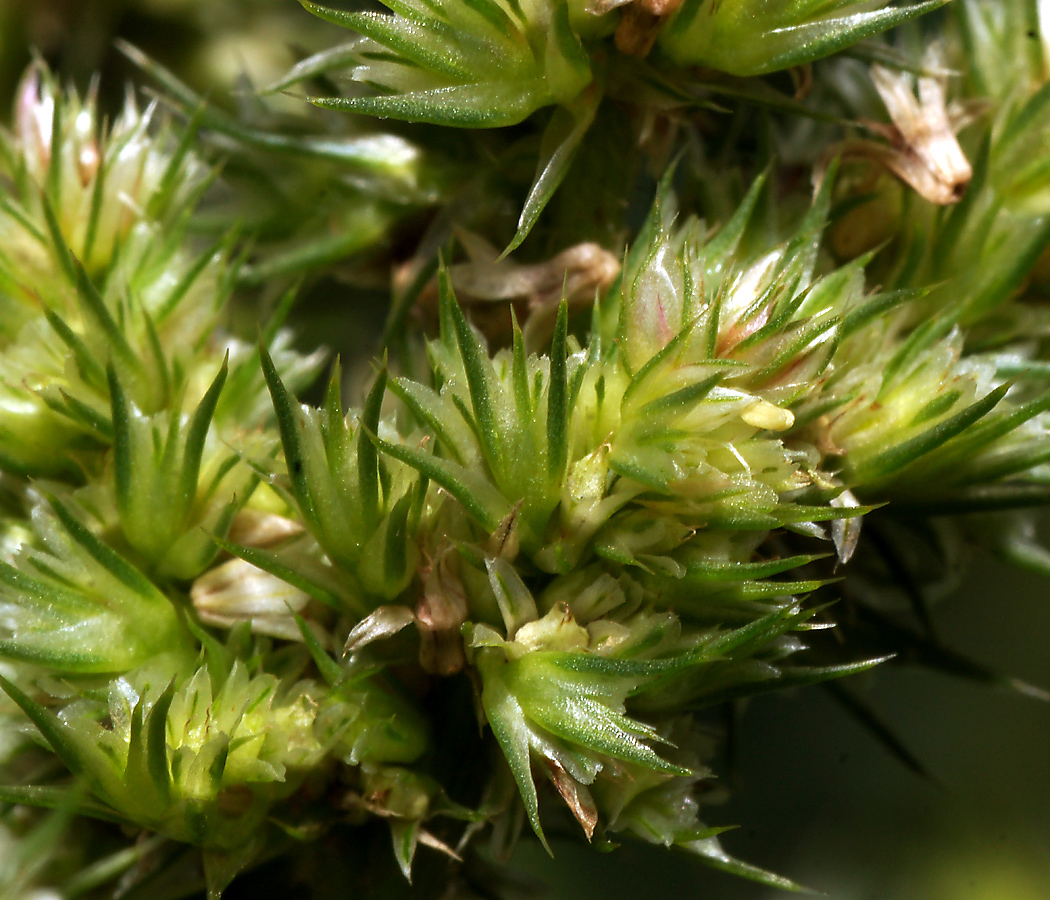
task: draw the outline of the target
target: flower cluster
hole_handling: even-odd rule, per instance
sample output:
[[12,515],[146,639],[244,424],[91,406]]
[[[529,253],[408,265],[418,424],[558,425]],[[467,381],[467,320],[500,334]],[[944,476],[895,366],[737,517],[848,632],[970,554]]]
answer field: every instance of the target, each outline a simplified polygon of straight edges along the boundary
[[[361,37],[300,64],[278,87],[321,82],[350,65],[354,90],[317,104],[425,126],[328,139],[255,129],[201,101],[174,75],[125,48],[161,80],[185,124],[130,96],[109,125],[95,95],[63,90],[41,62],[31,66],[18,91],[12,132],[0,134],[0,802],[55,810],[16,840],[23,849],[45,844],[75,815],[122,827],[73,851],[88,862],[61,889],[78,897],[121,877],[121,893],[165,876],[217,897],[238,873],[313,842],[366,848],[377,830],[393,846],[390,864],[427,896],[471,896],[471,879],[511,851],[525,824],[548,850],[556,822],[602,847],[621,835],[686,850],[711,866],[792,890],[798,885],[730,856],[699,808],[713,758],[704,712],[736,697],[863,672],[901,651],[928,662],[937,648],[885,616],[883,599],[903,590],[925,616],[923,564],[885,535],[925,529],[951,550],[933,515],[982,512],[967,525],[1023,565],[1050,572],[1027,507],[1048,501],[1050,322],[1042,297],[1047,246],[1047,67],[1037,10],[969,0],[916,61],[881,43],[876,66],[831,59],[797,100],[753,76],[807,64],[937,6],[845,2],[521,3],[498,0],[388,1],[392,14],[307,8]],[[284,323],[296,294],[287,292],[252,344],[238,338],[232,309],[269,277],[318,272],[349,251],[394,240],[398,211],[445,201],[408,264],[387,321],[388,349],[363,387],[336,362],[316,403],[300,403],[324,357],[297,353]],[[689,132],[623,252],[579,239],[545,259],[535,243],[577,153],[623,111],[630,106],[651,163],[656,126]],[[207,245],[196,230],[198,207],[233,189],[200,149],[222,141],[240,164],[259,152],[288,152],[287,185],[326,184],[335,161],[349,162],[357,180],[336,190],[368,207],[340,213],[329,244],[309,230],[299,254],[247,249],[236,230]],[[540,110],[539,163],[510,244],[527,252],[512,262],[455,219],[477,184],[437,157],[433,126],[520,126]],[[783,142],[815,175],[812,197],[774,164],[747,180],[688,151],[712,115],[707,91],[729,91],[810,117],[778,124]],[[0,888],[21,893],[50,862],[47,853],[20,849],[0,862]],[[721,215],[690,214],[688,197],[714,185],[748,184]],[[447,857],[441,870],[415,861],[420,844]],[[361,865],[381,896],[384,862]],[[470,260],[444,262],[456,233]],[[447,180],[424,199],[423,172]],[[722,73],[693,82],[695,65]]]

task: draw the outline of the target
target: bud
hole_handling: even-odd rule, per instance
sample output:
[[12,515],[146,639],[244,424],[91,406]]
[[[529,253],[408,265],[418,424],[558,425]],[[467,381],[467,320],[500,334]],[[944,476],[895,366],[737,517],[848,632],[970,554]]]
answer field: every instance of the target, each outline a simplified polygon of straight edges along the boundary
[[62,673],[112,673],[125,671],[161,656],[186,663],[196,653],[173,604],[150,580],[96,537],[67,507],[53,498],[50,509],[41,503],[33,511],[33,530],[44,547],[23,546],[14,565],[0,562],[0,657],[38,663]]
[[685,0],[658,36],[658,45],[679,65],[703,65],[741,76],[756,75],[799,65],[829,55],[942,5],[943,0],[932,0],[905,7],[889,7],[890,0],[803,0],[791,3],[765,0]]
[[[468,625],[465,634],[483,685],[481,700],[485,715],[514,775],[533,829],[546,845],[538,813],[538,798],[530,761],[540,762],[589,838],[596,825],[594,805],[587,788],[604,766],[628,761],[646,770],[674,774],[688,774],[688,770],[666,762],[645,741],[660,740],[655,730],[625,715],[624,700],[652,677],[643,664],[630,665],[589,652],[589,631],[578,624],[567,602],[556,602],[542,618],[535,618],[535,601],[531,602],[533,617],[514,629],[514,640],[503,640],[493,628],[485,625]],[[509,627],[513,618],[507,614],[505,601],[500,603]]]
[[0,280],[5,284],[0,310],[0,464],[9,471],[77,481],[98,465],[98,456],[111,439],[105,372],[112,361],[133,400],[147,413],[155,412],[186,386],[173,372],[194,382],[202,347],[214,324],[222,253],[213,247],[198,258],[181,248],[191,202],[210,172],[194,154],[179,150],[179,139],[168,121],[155,122],[153,108],[141,112],[130,95],[111,127],[105,127],[93,93],[86,98],[60,90],[43,64],[30,67],[18,93],[15,136],[0,135],[0,245]]

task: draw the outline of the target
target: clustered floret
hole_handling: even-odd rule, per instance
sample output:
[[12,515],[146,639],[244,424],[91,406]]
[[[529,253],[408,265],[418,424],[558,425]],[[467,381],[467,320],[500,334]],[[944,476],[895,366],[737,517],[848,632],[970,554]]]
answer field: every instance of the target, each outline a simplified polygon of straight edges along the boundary
[[[1037,301],[1049,238],[1045,144],[1050,92],[1043,52],[1008,53],[1031,38],[1030,15],[984,0],[960,0],[958,16],[912,76],[885,43],[875,69],[836,59],[819,69],[809,113],[858,124],[809,152],[817,187],[799,216],[770,217],[788,181],[771,165],[725,214],[706,220],[679,209],[700,164],[687,153],[666,165],[650,210],[622,257],[583,240],[542,263],[504,260],[478,234],[459,232],[469,260],[446,265],[434,241],[391,317],[403,348],[425,350],[423,367],[384,356],[349,410],[338,363],[318,405],[298,402],[325,359],[293,350],[283,300],[254,345],[233,335],[230,298],[269,275],[322,269],[349,238],[268,261],[231,234],[203,247],[190,226],[220,175],[202,150],[210,129],[246,158],[277,147],[307,167],[389,149],[401,162],[370,170],[384,184],[414,182],[428,151],[398,133],[359,135],[343,145],[239,130],[155,66],[188,125],[130,97],[107,125],[95,95],[62,90],[42,63],[32,65],[18,90],[13,130],[0,136],[0,685],[0,800],[157,835],[116,849],[110,879],[171,845],[199,847],[202,866],[166,855],[216,897],[240,871],[341,828],[388,830],[398,868],[410,879],[420,843],[451,860],[439,883],[469,896],[470,867],[505,858],[526,821],[543,845],[560,817],[601,847],[623,835],[689,851],[708,864],[791,890],[793,883],[729,856],[700,813],[701,790],[714,776],[703,710],[752,693],[840,678],[889,659],[901,629],[878,629],[885,576],[912,563],[884,537],[900,516],[940,536],[930,516],[967,512],[970,531],[1024,566],[1050,571],[1027,507],[1046,502],[1050,453],[1046,305]],[[537,169],[509,249],[522,245],[554,198],[573,193],[565,175],[610,100],[658,112],[697,104],[741,78],[808,64],[940,4],[647,2],[385,1],[391,14],[307,8],[361,36],[297,67],[279,89],[350,71],[351,92],[315,103],[355,113],[472,129],[514,125],[552,105]],[[368,208],[373,237],[398,217],[386,200]],[[20,889],[25,855],[5,854],[0,876]],[[408,333],[411,305],[438,325],[429,339]],[[817,125],[788,120],[781,140],[796,147]],[[480,307],[510,304],[506,324],[485,329]]]

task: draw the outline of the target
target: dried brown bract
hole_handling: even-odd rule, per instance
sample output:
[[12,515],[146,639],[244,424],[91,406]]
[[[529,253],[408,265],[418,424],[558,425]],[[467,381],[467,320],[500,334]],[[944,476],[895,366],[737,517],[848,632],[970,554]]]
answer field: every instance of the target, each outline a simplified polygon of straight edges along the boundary
[[647,56],[653,46],[665,19],[681,5],[682,0],[636,0],[626,6],[615,34],[615,43],[618,50],[624,54],[641,58]]
[[437,559],[427,566],[422,573],[424,584],[423,595],[416,606],[415,615],[420,635],[420,663],[425,671],[446,676],[454,674],[463,668],[465,660],[460,633],[461,627],[468,617],[468,609],[465,591],[453,567],[450,552],[442,552]]
[[871,71],[872,80],[891,118],[892,124],[866,121],[862,123],[867,130],[884,138],[885,142],[866,139],[847,140],[830,149],[826,158],[838,155],[847,158],[870,160],[890,170],[927,200],[938,205],[953,204],[961,199],[973,175],[972,169],[955,136],[981,112],[975,105],[950,104],[947,100],[947,81],[949,73],[941,66],[941,52],[935,47],[924,57],[924,73],[916,79],[910,73],[894,71],[874,64]]

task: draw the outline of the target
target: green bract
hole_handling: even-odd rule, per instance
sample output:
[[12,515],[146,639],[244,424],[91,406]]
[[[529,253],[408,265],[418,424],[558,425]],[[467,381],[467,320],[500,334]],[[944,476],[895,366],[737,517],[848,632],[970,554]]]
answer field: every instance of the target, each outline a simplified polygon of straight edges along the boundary
[[307,1],[302,5],[315,14],[365,35],[365,40],[354,45],[352,79],[372,89],[378,96],[315,101],[321,105],[414,121],[470,127],[496,127],[517,123],[541,106],[573,100],[591,80],[589,60],[570,23],[567,5],[534,0],[522,5],[493,0],[464,4],[442,0],[436,4],[391,2],[387,5],[395,15],[372,13],[341,13]]
[[40,505],[33,512],[34,530],[43,547],[40,551],[28,546],[21,551],[15,565],[0,563],[5,635],[0,644],[0,655],[45,666],[60,673],[115,673],[137,667],[162,654],[184,661],[190,651],[189,636],[170,600],[144,575],[96,537],[67,507],[52,499],[50,506]]
[[802,64],[833,53],[942,5],[946,0],[931,0],[911,5],[890,6],[891,0],[877,0],[873,3],[854,0],[788,0],[772,3],[762,0],[684,0],[660,35],[660,45],[677,64],[704,64],[738,75],[754,75]]

